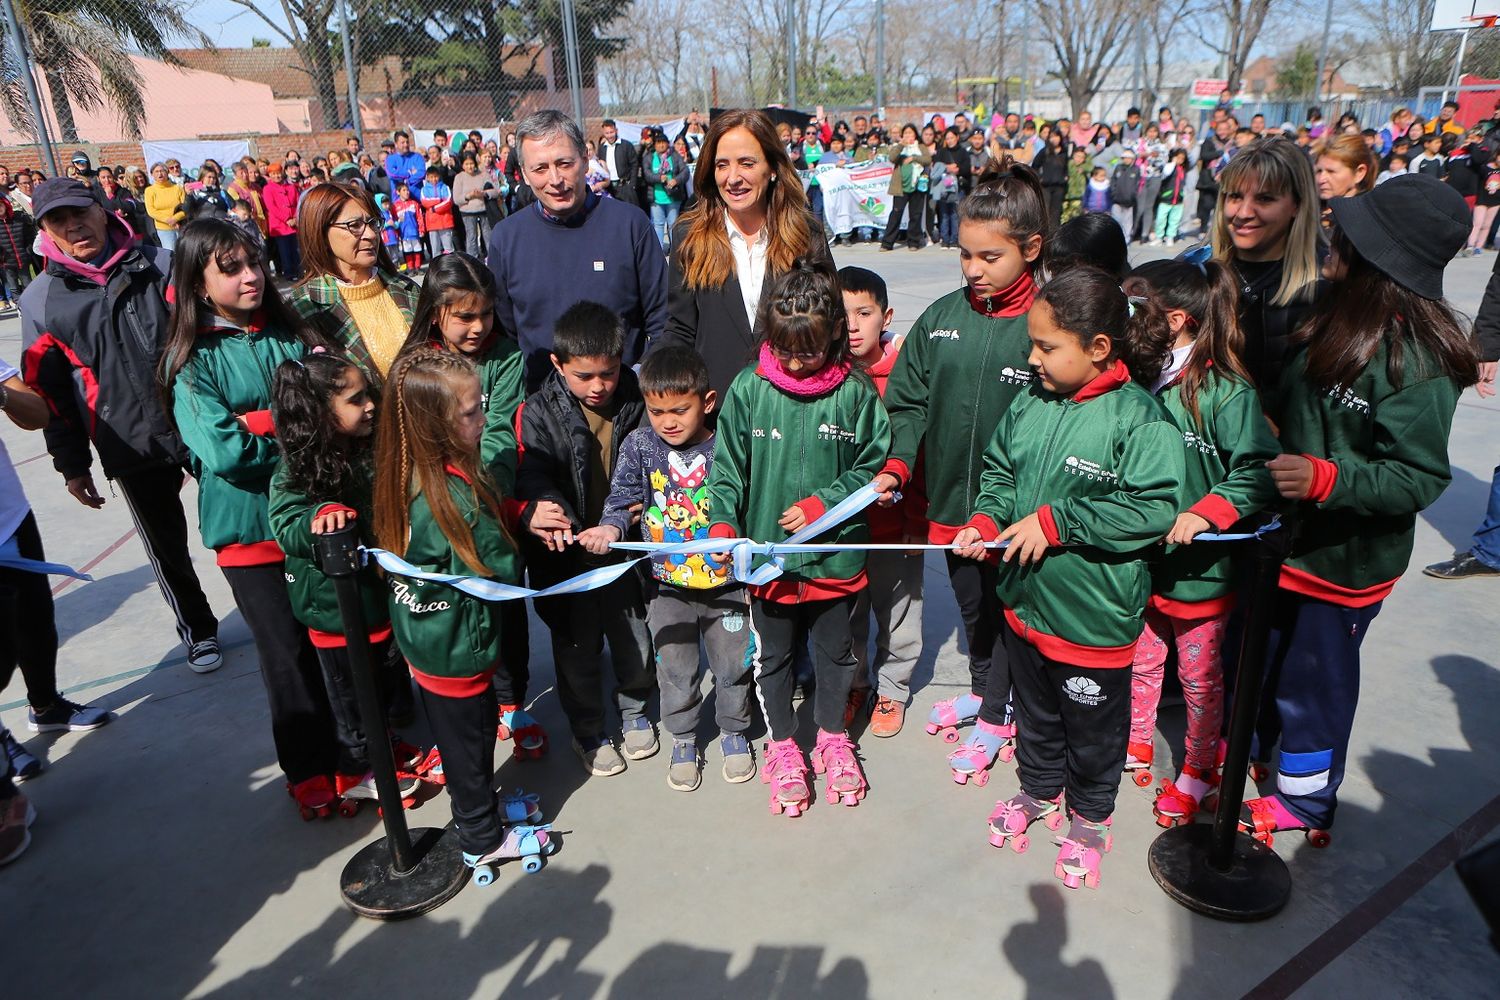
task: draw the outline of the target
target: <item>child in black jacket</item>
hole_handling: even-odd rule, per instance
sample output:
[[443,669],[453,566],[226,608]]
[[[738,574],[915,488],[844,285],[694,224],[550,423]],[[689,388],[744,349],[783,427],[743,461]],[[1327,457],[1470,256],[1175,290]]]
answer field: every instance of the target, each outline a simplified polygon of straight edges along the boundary
[[[622,364],[625,328],[617,312],[597,303],[579,302],[560,317],[555,328],[551,360],[554,370],[525,402],[521,419],[521,461],[516,480],[516,497],[527,503],[520,519],[530,535],[526,540],[526,562],[533,587],[543,588],[619,558],[590,556],[575,542],[578,533],[599,523],[609,491],[612,471],[624,437],[643,423],[645,407],[634,374]],[[604,639],[608,637],[617,686],[615,697],[622,724],[625,757],[644,760],[658,751],[657,737],[644,709],[655,684],[640,574],[633,570],[605,588],[580,594],[536,599],[536,610],[551,632],[558,691],[579,754],[591,775],[606,776],[623,772],[625,763],[605,730],[601,669]]]

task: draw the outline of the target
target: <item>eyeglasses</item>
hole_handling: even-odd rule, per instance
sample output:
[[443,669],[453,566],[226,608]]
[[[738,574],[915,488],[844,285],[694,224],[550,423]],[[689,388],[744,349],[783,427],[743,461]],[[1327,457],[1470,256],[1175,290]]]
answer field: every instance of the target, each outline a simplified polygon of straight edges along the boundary
[[373,231],[379,231],[381,224],[381,220],[369,216],[369,218],[360,218],[331,223],[329,227],[342,229],[352,236],[357,237],[367,228]]
[[824,358],[826,354],[826,349],[814,352],[790,352],[771,345],[770,350],[773,357],[779,361],[786,362],[795,358],[798,362],[804,365],[810,365],[816,363]]

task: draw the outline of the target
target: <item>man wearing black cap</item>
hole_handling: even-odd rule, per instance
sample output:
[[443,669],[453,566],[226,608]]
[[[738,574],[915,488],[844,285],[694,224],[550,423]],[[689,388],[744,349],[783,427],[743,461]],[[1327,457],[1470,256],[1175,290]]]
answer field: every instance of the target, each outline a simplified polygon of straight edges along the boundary
[[40,244],[46,267],[21,296],[24,380],[49,401],[52,417],[44,433],[48,449],[72,496],[94,510],[105,504],[92,479],[91,441],[107,478],[119,487],[188,651],[189,667],[200,674],[220,665],[217,623],[194,571],[187,547],[187,526],[180,499],[186,451],[161,402],[154,376],[169,326],[170,251],[137,243],[124,223],[104,210],[88,187],[75,179],[54,177],[33,188],[33,212],[43,233]]

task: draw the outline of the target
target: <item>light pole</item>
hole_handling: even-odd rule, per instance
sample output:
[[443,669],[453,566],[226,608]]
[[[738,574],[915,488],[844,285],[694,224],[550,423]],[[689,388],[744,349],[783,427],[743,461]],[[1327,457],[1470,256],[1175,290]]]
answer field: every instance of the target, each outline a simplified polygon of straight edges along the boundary
[[563,23],[565,60],[574,118],[582,128],[584,118],[580,53],[575,11],[573,0],[561,0],[561,10]]
[[876,0],[875,85],[874,105],[876,114],[880,114],[885,103],[884,94],[885,60],[885,7],[884,0]]
[[364,148],[364,136],[357,89],[357,69],[353,60],[347,13],[347,0],[339,0],[338,10],[345,67],[349,114],[352,127],[359,142],[360,148]]
[[12,0],[4,0],[5,14],[11,43],[17,58],[17,70],[23,80],[33,120],[36,139],[46,158],[51,176],[60,176],[57,158],[48,134],[32,69],[33,64]]

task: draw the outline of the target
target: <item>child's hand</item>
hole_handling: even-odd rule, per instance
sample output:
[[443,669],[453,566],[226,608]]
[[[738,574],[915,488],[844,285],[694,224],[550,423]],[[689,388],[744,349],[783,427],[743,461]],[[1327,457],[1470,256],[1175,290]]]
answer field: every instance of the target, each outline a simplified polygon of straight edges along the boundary
[[315,516],[312,521],[310,529],[313,534],[322,534],[342,530],[354,522],[357,516],[355,512],[339,509],[335,509]]
[[1002,559],[1007,563],[1017,558],[1022,566],[1038,562],[1044,557],[1049,545],[1039,517],[1035,512],[1025,518],[1011,525],[1002,532],[998,540],[1011,542],[1003,552]]
[[1283,498],[1294,500],[1305,500],[1311,490],[1314,477],[1314,468],[1312,462],[1300,455],[1282,454],[1267,463],[1275,485]]
[[620,540],[621,534],[617,527],[605,525],[601,525],[585,530],[577,535],[577,542],[588,552],[597,556],[607,555],[610,550],[610,544]]
[[559,504],[552,501],[538,501],[533,512],[529,528],[532,533],[542,540],[550,551],[561,552],[574,541],[571,522]]
[[799,530],[808,523],[805,513],[800,507],[793,505],[782,514],[778,521],[779,525],[790,534]]
[[984,559],[989,551],[984,546],[981,534],[977,528],[971,527],[963,527],[954,538],[952,542],[953,551],[961,557],[977,560]]
[[1179,514],[1172,528],[1164,539],[1167,544],[1190,544],[1196,536],[1208,530],[1212,527],[1210,522],[1198,515],[1189,511]]
[[891,507],[897,500],[897,490],[900,484],[898,479],[892,473],[880,473],[873,479],[872,484],[878,496],[877,505],[884,507]]
[[628,507],[627,509],[631,516],[631,522],[633,526],[639,524],[644,507],[644,503],[638,502]]

